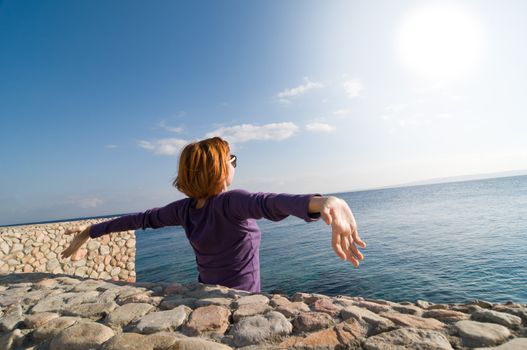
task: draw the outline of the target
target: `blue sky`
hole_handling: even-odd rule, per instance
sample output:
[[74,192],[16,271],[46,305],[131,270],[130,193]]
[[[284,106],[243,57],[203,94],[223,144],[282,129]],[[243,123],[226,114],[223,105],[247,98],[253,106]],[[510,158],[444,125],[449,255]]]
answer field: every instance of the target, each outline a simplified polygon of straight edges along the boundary
[[0,142],[0,224],[5,224],[138,211],[160,206],[183,197],[169,184],[176,174],[178,150],[186,142],[217,134],[229,140],[240,161],[233,187],[254,191],[327,193],[377,187],[441,177],[527,169],[526,107],[527,75],[527,47],[525,43],[527,4],[522,1],[325,1],[0,1],[0,112],[2,131]]

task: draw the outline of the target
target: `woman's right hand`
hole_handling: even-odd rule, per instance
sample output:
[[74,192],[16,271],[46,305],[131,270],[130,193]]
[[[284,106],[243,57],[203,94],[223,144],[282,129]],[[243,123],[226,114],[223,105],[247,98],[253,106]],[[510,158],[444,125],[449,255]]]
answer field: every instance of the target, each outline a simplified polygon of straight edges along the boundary
[[61,254],[61,257],[64,259],[69,257],[77,252],[86,242],[90,237],[90,226],[75,226],[77,227],[68,228],[64,234],[71,235],[75,233],[80,232],[81,233],[76,234],[71,242],[69,247],[64,250]]

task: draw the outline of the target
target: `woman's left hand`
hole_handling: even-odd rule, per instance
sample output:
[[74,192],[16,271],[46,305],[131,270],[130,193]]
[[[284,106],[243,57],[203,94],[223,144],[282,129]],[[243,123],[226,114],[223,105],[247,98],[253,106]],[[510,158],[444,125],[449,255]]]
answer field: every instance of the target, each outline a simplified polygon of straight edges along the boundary
[[328,224],[332,226],[332,247],[336,254],[343,260],[349,260],[355,267],[359,267],[359,261],[364,259],[363,255],[358,249],[356,245],[362,248],[366,248],[366,243],[362,241],[358,234],[356,222],[352,212],[348,205],[344,200],[332,196],[323,198],[320,211],[322,219]]

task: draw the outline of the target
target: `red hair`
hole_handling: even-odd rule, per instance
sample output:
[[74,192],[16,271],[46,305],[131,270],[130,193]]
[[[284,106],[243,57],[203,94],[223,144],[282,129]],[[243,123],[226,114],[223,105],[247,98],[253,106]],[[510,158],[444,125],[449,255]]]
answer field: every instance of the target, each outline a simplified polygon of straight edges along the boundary
[[230,148],[228,142],[218,137],[214,137],[197,142],[191,143],[184,147],[180,155],[179,161],[178,174],[172,185],[189,197],[197,199],[206,198],[218,194],[223,190],[228,174],[228,162],[230,158]]

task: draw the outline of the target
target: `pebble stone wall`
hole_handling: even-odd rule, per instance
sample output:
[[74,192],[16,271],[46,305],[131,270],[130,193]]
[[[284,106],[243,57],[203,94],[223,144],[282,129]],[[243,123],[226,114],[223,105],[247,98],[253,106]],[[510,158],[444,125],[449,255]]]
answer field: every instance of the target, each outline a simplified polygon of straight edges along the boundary
[[76,254],[66,259],[60,258],[60,253],[70,245],[73,235],[64,235],[66,229],[74,226],[94,224],[108,219],[85,220],[17,226],[10,226],[0,227],[0,274],[17,273],[46,272],[56,274],[62,274],[106,280],[134,282],[136,278],[135,265],[135,248],[136,240],[134,231],[126,231],[103,236],[96,239],[90,239]]

